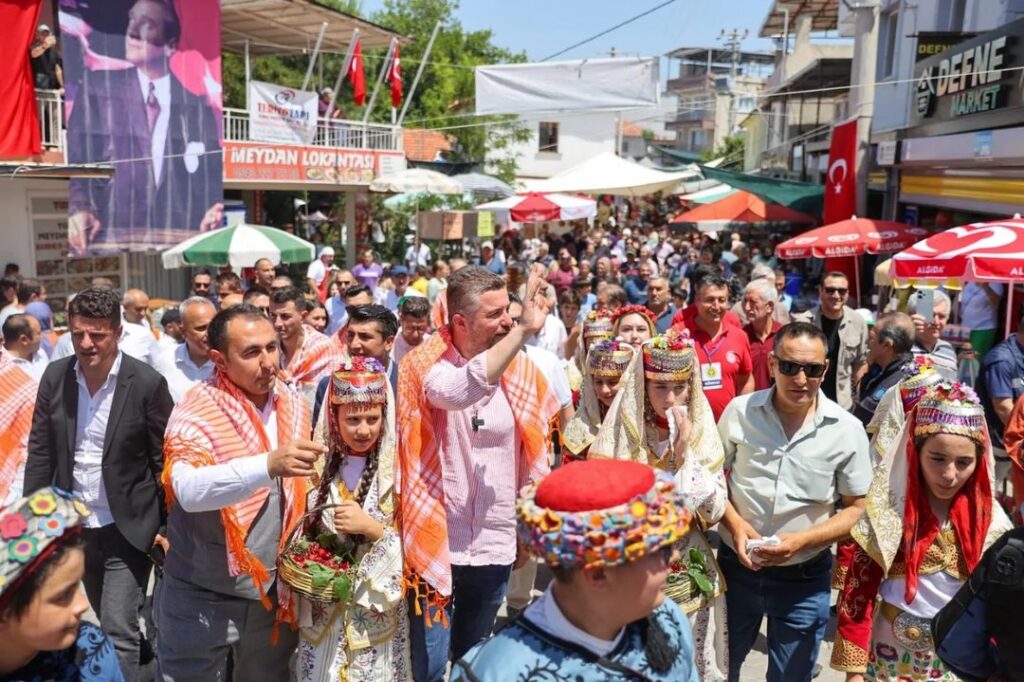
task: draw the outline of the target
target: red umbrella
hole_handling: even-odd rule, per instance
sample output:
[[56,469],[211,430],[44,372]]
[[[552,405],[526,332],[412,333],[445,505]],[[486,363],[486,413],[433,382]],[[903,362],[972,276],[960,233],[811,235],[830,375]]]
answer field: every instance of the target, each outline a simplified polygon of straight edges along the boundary
[[476,206],[477,210],[507,210],[512,221],[526,223],[588,218],[596,216],[596,200],[557,193],[541,193],[531,192],[526,194],[518,195]]
[[676,216],[671,223],[715,223],[714,227],[703,225],[711,229],[718,229],[729,223],[747,223],[780,222],[803,224],[813,224],[818,221],[813,217],[779,204],[770,203],[747,191],[739,190],[734,193],[717,201],[699,206]]
[[977,223],[957,227],[935,234],[894,256],[892,269],[895,277],[903,279],[959,279],[963,281],[994,281],[999,282],[1024,280],[1024,220],[1018,215],[1011,219]]
[[[928,237],[893,257],[891,272],[895,278],[917,280],[946,280],[1008,282],[1024,281],[1024,220],[1017,214],[1012,218],[988,222],[981,222],[952,228]],[[1007,310],[1012,310],[1014,289],[1011,283]],[[1006,320],[1008,336],[1012,317],[1008,313]]]
[[928,231],[922,228],[910,226],[902,223],[859,218],[855,217],[813,229],[783,242],[776,247],[776,255],[783,259],[848,257],[869,254],[895,253],[907,248],[927,236]]

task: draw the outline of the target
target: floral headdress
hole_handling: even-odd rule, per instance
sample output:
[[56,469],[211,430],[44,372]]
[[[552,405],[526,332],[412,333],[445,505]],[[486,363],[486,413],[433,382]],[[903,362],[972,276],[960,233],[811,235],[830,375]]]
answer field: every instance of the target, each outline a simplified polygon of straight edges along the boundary
[[583,329],[582,334],[584,339],[609,338],[613,335],[613,323],[609,312],[605,310],[592,310],[586,316],[583,321]]
[[934,362],[928,355],[915,356],[913,361],[903,366],[902,373],[906,376],[899,384],[900,395],[905,412],[909,412],[925,394],[931,388],[943,382],[943,377],[935,368]]
[[332,405],[351,404],[384,405],[387,401],[388,382],[385,369],[379,361],[373,358],[357,356],[343,363],[332,375],[330,401]]
[[567,464],[557,469],[538,484],[530,484],[523,492],[517,504],[518,535],[529,551],[550,566],[569,569],[614,566],[637,560],[664,547],[670,546],[686,535],[690,526],[690,515],[672,476],[636,462],[612,460],[589,460]]
[[927,391],[917,404],[914,425],[914,437],[920,437],[940,433],[960,435],[971,439],[978,443],[983,443],[987,432],[983,408],[977,395],[971,387],[963,384],[942,382]]
[[688,380],[696,364],[696,358],[693,341],[685,331],[670,330],[665,334],[656,336],[644,344],[643,351],[644,374],[647,379],[659,381],[684,381]]
[[591,346],[587,356],[587,371],[594,376],[617,378],[623,374],[633,356],[633,350],[625,344],[609,339],[604,339]]
[[55,488],[45,488],[0,509],[0,606],[4,603],[20,582],[34,571],[39,562],[54,551],[62,538],[81,529],[80,525],[89,512],[83,503],[73,499],[66,493]]
[[617,325],[622,318],[628,315],[635,314],[644,317],[649,323],[653,331],[655,327],[657,319],[653,312],[642,305],[626,305],[614,311],[611,316],[612,325]]

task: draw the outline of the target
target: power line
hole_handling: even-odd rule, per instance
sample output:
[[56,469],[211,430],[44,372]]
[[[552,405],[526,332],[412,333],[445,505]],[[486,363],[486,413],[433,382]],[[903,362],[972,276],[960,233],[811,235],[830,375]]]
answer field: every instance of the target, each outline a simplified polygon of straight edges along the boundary
[[677,0],[666,0],[666,1],[646,11],[631,17],[607,29],[565,48],[540,60],[542,62],[550,60],[583,45],[584,45],[642,18],[666,6],[675,2]]

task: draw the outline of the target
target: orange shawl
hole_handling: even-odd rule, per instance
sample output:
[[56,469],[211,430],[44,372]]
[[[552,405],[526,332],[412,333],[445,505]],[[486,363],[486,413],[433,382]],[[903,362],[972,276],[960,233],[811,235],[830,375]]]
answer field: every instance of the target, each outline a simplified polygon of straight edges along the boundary
[[38,385],[36,381],[16,364],[11,359],[6,352],[0,351],[0,503],[5,499],[10,490],[11,483],[18,476],[23,475],[22,468],[26,462],[28,439],[32,422]]
[[333,340],[309,326],[303,325],[303,342],[284,369],[289,379],[299,384],[316,386],[322,378],[327,375],[341,363],[342,355],[338,346]]
[[[271,395],[277,415],[277,443],[270,443],[256,406],[218,369],[213,377],[194,386],[175,407],[168,422],[164,443],[165,462],[163,479],[168,505],[173,506],[175,499],[171,477],[174,464],[179,461],[197,467],[226,463],[232,459],[266,452],[310,433],[310,407],[296,392],[279,379]],[[273,606],[265,593],[270,573],[245,545],[246,538],[253,522],[269,496],[268,488],[261,488],[246,500],[222,509],[220,513],[225,532],[229,570],[232,576],[249,574],[260,593],[263,604],[268,610]],[[305,513],[307,481],[297,476],[280,480],[285,501],[282,533],[279,550],[283,550],[289,534]],[[278,581],[278,621],[295,622],[290,592],[282,581]]]
[[[427,402],[423,385],[426,375],[451,346],[450,328],[444,326],[408,354],[399,365],[398,388],[399,468],[398,476],[400,494],[399,505],[406,588],[414,591],[417,616],[422,612],[421,599],[428,605],[442,607],[451,599],[452,583],[443,482],[441,453],[431,417],[432,406]],[[501,386],[511,406],[531,480],[538,480],[545,470],[543,464],[549,448],[550,423],[558,414],[559,406],[544,377],[533,362],[520,351],[501,377]],[[438,608],[433,620],[444,622],[443,608]]]
[[447,292],[445,288],[439,291],[431,308],[430,315],[430,321],[432,329],[439,329],[445,326],[448,322],[447,297]]

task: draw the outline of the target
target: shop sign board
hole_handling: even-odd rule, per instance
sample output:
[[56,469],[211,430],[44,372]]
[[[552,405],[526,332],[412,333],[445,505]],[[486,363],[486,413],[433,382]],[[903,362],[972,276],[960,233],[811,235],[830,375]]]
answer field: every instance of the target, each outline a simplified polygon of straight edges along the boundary
[[318,116],[318,97],[316,92],[299,90],[260,81],[251,81],[249,88],[249,137],[253,140],[291,144],[312,144],[316,133]]
[[228,183],[277,184],[336,185],[367,185],[377,177],[405,170],[404,152],[375,150],[334,148],[224,141],[224,181]]
[[1017,68],[1024,62],[1020,41],[1024,33],[1024,20],[1019,20],[959,43],[940,53],[923,59],[917,63],[916,86],[912,111],[915,125],[956,120],[970,116],[1021,107],[1022,88]]
[[976,33],[944,32],[918,32],[917,37],[916,55],[915,62],[920,62],[945,51],[968,39],[975,37]]

